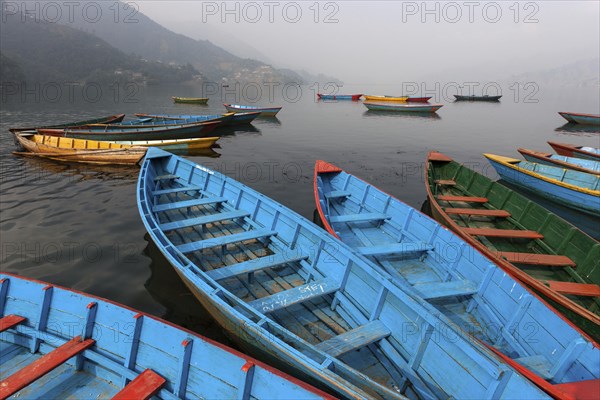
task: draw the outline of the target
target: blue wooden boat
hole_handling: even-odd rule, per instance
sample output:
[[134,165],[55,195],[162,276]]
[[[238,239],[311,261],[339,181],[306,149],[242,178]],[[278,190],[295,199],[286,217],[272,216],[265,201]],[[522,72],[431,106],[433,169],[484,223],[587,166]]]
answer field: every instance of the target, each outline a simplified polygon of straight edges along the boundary
[[222,115],[184,115],[162,114],[135,114],[136,116],[144,118],[152,118],[157,121],[166,121],[170,120],[181,121],[181,120],[188,121],[198,120],[201,121],[207,119],[214,119],[215,117],[230,116],[230,118],[225,118],[222,122],[224,126],[228,126],[242,124],[249,124],[260,115],[260,112],[248,112],[244,113],[229,113]]
[[577,171],[571,170],[490,154],[483,154],[488,160],[503,180],[521,188],[561,204],[589,214],[600,216],[600,176]]
[[232,104],[225,103],[224,106],[229,112],[233,112],[237,113],[244,112],[260,112],[260,116],[265,117],[275,117],[278,112],[283,108],[281,107],[267,107],[269,108],[244,105]]
[[[503,358],[554,397],[561,397],[597,384],[596,394],[600,395],[600,350],[595,343],[534,294],[456,235],[432,219],[364,181],[325,161],[317,161],[315,168],[314,191],[318,211],[325,228],[334,236],[353,247],[358,254],[371,260],[393,277],[397,285],[410,293],[427,301],[431,307],[461,328],[501,354]],[[526,333],[524,326],[536,327]]]
[[37,132],[42,135],[74,138],[101,141],[125,141],[158,140],[171,140],[208,137],[213,130],[222,123],[219,121],[209,121],[186,124],[148,126],[132,128],[115,128],[111,126],[83,127],[60,129],[38,129]]
[[472,95],[454,95],[456,101],[483,101],[494,102],[498,102],[502,96],[500,95],[494,96],[484,95],[480,96]]
[[150,399],[223,399],[227,398],[250,399],[333,399],[329,395],[225,346],[159,319],[103,299],[42,282],[2,273],[0,277],[0,385],[0,398],[49,399]]
[[[141,169],[137,191],[139,212],[150,236],[184,282],[230,337],[246,350],[265,359],[272,360],[297,376],[315,383],[345,398],[358,399],[449,398],[547,398],[546,394],[479,344],[420,300],[404,292],[379,268],[309,221],[267,197],[226,176],[159,149],[150,148]],[[444,289],[431,285],[431,292],[442,293]]]
[[597,175],[600,175],[600,161],[584,159],[559,155],[548,153],[535,151],[527,149],[519,148],[518,150],[527,161],[534,162],[546,165],[565,168],[579,171]]
[[569,122],[574,123],[586,125],[591,125],[600,127],[600,115],[592,114],[588,114],[568,112],[559,112],[559,114]]
[[439,104],[429,104],[409,103],[405,104],[401,103],[375,103],[366,101],[362,103],[370,110],[375,111],[390,111],[394,112],[415,113],[434,113],[438,111],[443,105]]
[[195,118],[181,119],[167,119],[145,118],[140,118],[114,124],[96,124],[88,125],[81,128],[94,129],[103,129],[107,130],[114,129],[134,129],[152,127],[170,127],[176,125],[182,126],[183,125],[191,125],[206,122],[220,122],[222,126],[227,121],[233,118],[233,114],[229,113],[230,114],[218,115],[211,115],[199,116]]
[[317,95],[318,99],[323,100],[345,100],[358,101],[364,95],[360,94],[336,95],[332,94],[332,95],[317,93]]

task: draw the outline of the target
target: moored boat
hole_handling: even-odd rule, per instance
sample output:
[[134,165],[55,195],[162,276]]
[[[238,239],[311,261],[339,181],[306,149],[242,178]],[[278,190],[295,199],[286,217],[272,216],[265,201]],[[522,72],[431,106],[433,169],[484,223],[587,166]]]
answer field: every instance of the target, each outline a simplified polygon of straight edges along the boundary
[[206,105],[208,102],[209,98],[195,98],[181,97],[177,97],[173,96],[172,98],[174,102],[174,103],[189,104],[197,104]]
[[600,126],[600,115],[594,114],[588,114],[568,112],[559,112],[559,114],[569,122],[574,123],[586,125]]
[[560,143],[556,142],[548,141],[548,144],[555,150],[557,154],[565,156],[600,161],[600,148],[596,148],[587,146],[576,146],[572,144]]
[[237,113],[244,112],[259,112],[261,117],[274,117],[283,107],[260,107],[244,105],[230,104],[225,103],[224,106],[229,112],[233,112]]
[[134,128],[128,127],[129,128],[99,127],[90,127],[58,129],[38,129],[37,132],[43,135],[74,138],[101,141],[123,141],[156,140],[168,140],[207,137],[221,122],[215,121],[213,122],[202,122],[179,125],[167,125],[147,126]]
[[206,120],[210,121],[214,119],[220,120],[222,124],[221,126],[229,126],[241,124],[249,124],[260,115],[260,112],[246,112],[244,113],[227,113],[219,116],[211,115],[185,115],[163,114],[135,114],[136,116],[144,118],[151,118],[156,122],[174,121],[172,122],[191,121],[197,120],[199,121]]
[[151,147],[159,147],[163,149],[174,149],[178,148],[197,149],[207,149],[212,147],[221,137],[206,137],[204,138],[181,139],[169,140],[157,140],[135,141],[126,141],[112,142],[114,143],[132,146]]
[[125,114],[118,114],[109,116],[80,121],[51,125],[27,128],[10,128],[9,131],[13,133],[27,131],[34,131],[37,129],[61,129],[76,126],[82,126],[92,124],[108,124],[119,123],[125,118]]
[[549,153],[535,151],[527,149],[519,148],[518,150],[527,161],[570,169],[593,174],[600,175],[600,161],[589,160],[580,158],[563,156]]
[[502,96],[501,95],[495,96],[484,95],[480,96],[470,95],[454,95],[456,101],[486,101],[495,102],[499,101]]
[[360,399],[403,399],[405,393],[411,398],[490,398],[507,397],[545,398],[546,394],[452,324],[441,318],[421,301],[399,289],[382,271],[309,221],[265,196],[226,176],[169,153],[151,147],[141,169],[137,192],[139,211],[150,237],[193,293],[231,337],[246,350],[274,360],[295,374],[314,381],[345,398]]
[[444,105],[440,104],[396,104],[390,103],[386,104],[382,103],[375,103],[366,101],[362,103],[370,110],[375,111],[409,112],[407,113],[433,113],[440,109]]
[[358,101],[364,95],[360,94],[350,94],[336,95],[338,94],[333,95],[317,93],[317,95],[318,99],[325,100],[347,100]]
[[[314,190],[317,209],[325,228],[333,235],[354,248],[356,252],[368,258],[390,274],[398,286],[430,303],[431,307],[470,334],[503,355],[504,359],[513,366],[518,365],[522,373],[536,382],[553,397],[565,397],[564,384],[586,385],[586,381],[600,378],[600,366],[589,360],[600,357],[600,351],[590,339],[565,320],[532,293],[453,233],[445,229],[437,222],[368,183],[324,161],[317,161],[315,167]],[[547,374],[571,352],[570,347],[579,341],[585,349],[578,360],[572,359],[561,367],[569,371],[568,376]],[[539,328],[533,336],[526,338],[511,327],[530,324]],[[581,365],[587,371],[584,377],[579,374]],[[551,345],[543,338],[552,337]],[[553,326],[550,331],[544,326]]]
[[470,244],[489,257],[504,270],[540,294],[575,324],[588,333],[597,341],[600,337],[600,303],[597,292],[600,281],[600,244],[576,227],[531,200],[507,187],[484,176],[438,152],[429,152],[425,169],[427,192],[434,218],[450,228]]
[[551,166],[490,154],[483,154],[500,176],[504,180],[521,188],[571,208],[594,215],[600,216],[600,176],[572,170]]
[[0,273],[0,344],[3,356],[0,360],[0,398],[47,399],[51,398],[94,399],[189,399],[212,398],[267,399],[334,399],[329,395],[260,362],[218,343],[155,317],[101,298],[42,282],[6,273]]
[[146,148],[130,146],[115,143],[59,137],[46,136],[37,134],[19,133],[15,133],[15,139],[28,153],[15,153],[21,155],[32,155],[55,160],[73,162],[112,165],[135,165],[146,155]]
[[366,95],[364,96],[366,101],[378,101],[397,102],[407,102],[408,98],[408,96],[397,96],[377,95]]

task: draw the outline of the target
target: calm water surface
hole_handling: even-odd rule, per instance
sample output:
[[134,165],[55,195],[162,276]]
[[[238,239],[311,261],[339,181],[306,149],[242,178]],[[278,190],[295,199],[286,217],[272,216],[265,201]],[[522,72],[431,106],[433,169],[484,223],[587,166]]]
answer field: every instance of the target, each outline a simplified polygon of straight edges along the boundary
[[[36,102],[30,95],[26,102],[13,96],[3,101],[0,113],[0,216],[1,269],[101,296],[164,318],[219,340],[225,341],[220,331],[181,282],[153,244],[149,243],[136,207],[135,190],[138,168],[95,167],[18,157],[11,154],[15,149],[8,127],[58,123],[123,112],[131,115],[136,112],[197,114],[224,113],[218,96],[212,97],[209,106],[172,105],[170,95],[199,96],[199,88],[174,88],[148,87],[126,99],[108,95],[96,103],[82,101]],[[224,136],[214,153],[180,154],[235,178],[312,220],[314,207],[312,187],[313,164],[317,158],[334,163],[415,207],[420,209],[426,197],[423,181],[423,163],[428,150],[437,149],[491,177],[496,176],[481,154],[485,152],[518,157],[517,147],[550,152],[546,141],[553,140],[600,147],[600,134],[583,131],[564,130],[564,121],[556,112],[561,110],[599,113],[600,100],[596,89],[540,91],[537,103],[516,102],[508,96],[502,103],[446,103],[437,116],[429,117],[367,112],[361,102],[315,102],[311,89],[305,88],[298,102],[280,101],[284,108],[275,120],[258,120],[249,128]],[[596,237],[600,237],[600,220],[545,202],[553,210]],[[384,92],[383,88],[347,87],[344,92]]]

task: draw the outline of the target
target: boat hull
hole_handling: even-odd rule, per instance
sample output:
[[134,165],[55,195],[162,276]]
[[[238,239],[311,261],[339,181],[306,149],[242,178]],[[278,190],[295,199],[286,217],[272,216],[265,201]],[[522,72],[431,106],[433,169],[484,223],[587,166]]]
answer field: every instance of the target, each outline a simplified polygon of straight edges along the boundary
[[96,164],[111,165],[136,165],[145,155],[146,149],[142,147],[135,147],[111,143],[85,140],[37,135],[32,135],[16,134],[15,137],[19,144],[30,153],[46,158],[61,161]]
[[259,112],[261,117],[275,117],[282,108],[283,107],[277,107],[265,108],[249,106],[244,106],[229,104],[224,104],[224,107],[230,112],[238,113],[253,112]]
[[535,193],[545,198],[585,213],[600,216],[600,191],[580,190],[576,187],[566,186],[555,180],[549,180],[536,173],[523,170],[507,163],[503,163],[485,156],[503,180],[528,191]]
[[592,151],[587,151],[580,146],[576,146],[569,144],[553,142],[548,141],[548,144],[555,150],[557,154],[569,157],[573,157],[591,160],[600,161],[600,153],[590,152]]
[[456,101],[484,101],[495,102],[499,101],[502,96],[501,95],[497,96],[472,96],[454,95]]
[[332,95],[322,94],[318,93],[317,95],[318,99],[325,100],[345,100],[358,101],[364,95],[360,94],[340,95]]
[[595,126],[600,128],[600,115],[586,114],[578,113],[562,112],[558,113],[569,122],[578,124]]
[[438,111],[444,105],[438,104],[419,105],[411,104],[386,104],[365,102],[363,103],[369,110],[376,111],[388,111],[393,112],[416,113],[434,113]]
[[126,114],[119,114],[110,116],[97,118],[89,120],[80,121],[62,124],[42,126],[41,127],[21,128],[10,128],[9,131],[13,133],[27,131],[34,131],[37,129],[61,129],[76,126],[80,126],[92,124],[110,124],[117,123],[121,122],[124,118]]
[[410,97],[404,96],[398,97],[390,96],[370,95],[366,95],[364,96],[366,101],[374,101],[395,102],[407,102],[409,98]]
[[128,141],[112,142],[114,143],[132,146],[151,147],[159,147],[163,149],[177,149],[181,148],[192,149],[207,149],[212,147],[221,137],[208,137],[206,138],[187,139],[169,140],[159,140],[151,141],[153,140],[141,141]]
[[176,97],[172,97],[174,103],[185,104],[196,104],[205,105],[207,104],[209,99],[207,98],[188,98]]
[[[227,126],[231,126],[243,124],[249,124],[261,114],[258,112],[247,112],[243,113],[227,113],[214,120],[218,120],[222,123],[219,127]],[[165,120],[178,121],[194,121],[195,119],[202,120],[206,118],[211,122],[215,116],[182,115],[160,114],[155,115],[149,114],[136,114],[136,116],[141,117],[152,118],[156,121]]]

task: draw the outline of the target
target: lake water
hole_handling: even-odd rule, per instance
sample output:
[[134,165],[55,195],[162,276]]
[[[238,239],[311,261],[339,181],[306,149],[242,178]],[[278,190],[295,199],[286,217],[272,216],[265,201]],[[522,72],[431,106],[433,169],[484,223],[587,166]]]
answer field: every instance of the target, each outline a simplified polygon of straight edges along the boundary
[[[169,96],[200,96],[202,88],[186,86],[174,88],[156,87],[107,89],[101,95],[76,93],[71,97],[63,93],[58,102],[49,101],[57,95],[41,92],[18,95],[3,95],[0,114],[0,217],[1,269],[101,296],[167,319],[218,340],[225,340],[219,330],[178,278],[153,244],[149,243],[136,207],[135,190],[138,168],[95,167],[19,157],[11,154],[15,149],[9,127],[57,123],[119,113],[147,112],[151,113],[206,114],[225,112],[218,95],[211,97],[209,106],[173,105]],[[508,94],[500,103],[453,103],[440,99],[444,106],[436,116],[415,116],[368,112],[361,102],[316,102],[312,88],[303,87],[301,97],[291,91],[287,96],[277,95],[275,101],[284,106],[276,120],[257,120],[252,126],[223,137],[213,154],[187,154],[192,160],[233,177],[312,220],[314,209],[312,179],[314,160],[322,159],[333,163],[419,209],[426,198],[423,176],[423,164],[428,151],[436,149],[491,177],[496,174],[482,156],[484,152],[516,157],[518,147],[550,152],[548,140],[600,147],[600,135],[587,131],[566,131],[561,128],[565,122],[556,111],[573,111],[599,113],[600,101],[596,88],[564,90],[541,89],[531,103]],[[600,237],[600,220],[549,203],[553,210],[596,237]],[[391,88],[371,87],[343,87],[342,92],[391,93]],[[231,93],[223,99],[231,103],[238,99]]]

